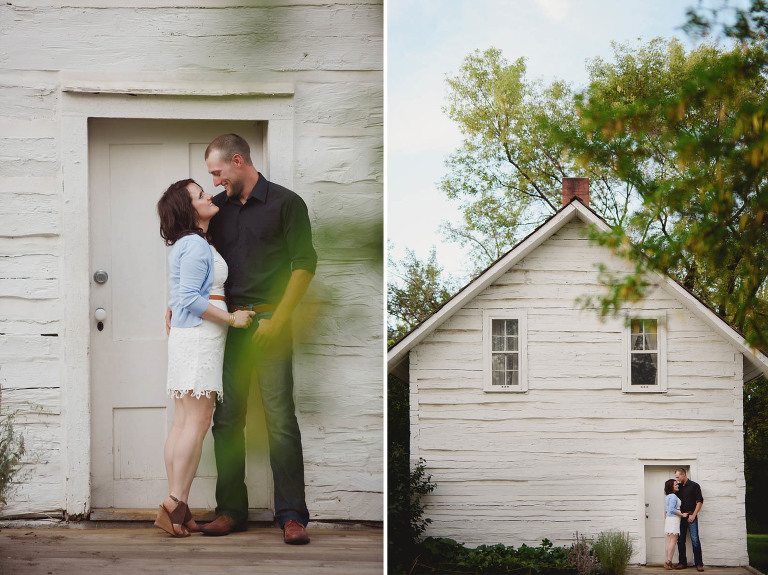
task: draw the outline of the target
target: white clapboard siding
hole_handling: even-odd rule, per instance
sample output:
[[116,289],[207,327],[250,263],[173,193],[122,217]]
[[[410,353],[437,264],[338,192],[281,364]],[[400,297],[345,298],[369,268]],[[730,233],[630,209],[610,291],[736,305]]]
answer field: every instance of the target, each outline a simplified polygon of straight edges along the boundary
[[[307,3],[298,10],[296,5],[214,7],[209,9],[165,6],[138,8],[84,9],[73,6],[39,6],[34,9],[7,4],[0,8],[0,35],[4,37],[5,60],[8,68],[23,66],[30,70],[83,69],[113,69],[117,62],[123,70],[198,70],[213,66],[228,72],[241,72],[256,69],[283,71],[318,70],[380,70],[382,41],[381,7],[375,4],[337,5]],[[41,28],[48,33],[39,35]]]
[[12,120],[39,121],[47,121],[55,125],[56,115],[56,107],[58,99],[58,91],[54,86],[19,84],[18,80],[14,80],[12,74],[2,74],[0,81],[0,116],[6,122]]
[[[383,161],[381,131],[383,123],[383,85],[379,78],[362,77],[344,82],[317,79],[297,85],[294,98],[297,124],[301,126],[296,142],[295,166],[296,190],[308,201],[319,260],[317,275],[302,307],[312,318],[298,336],[301,352],[296,356],[296,397],[303,437],[308,501],[314,518],[382,520],[383,471],[381,374],[374,367],[379,364],[382,350],[381,309],[372,303],[383,299],[381,268],[381,230]],[[367,18],[370,10],[380,10],[380,6],[367,6],[351,18]],[[381,29],[371,30],[368,23],[358,31],[363,34],[381,35]],[[366,40],[371,52],[379,57],[378,48]],[[360,60],[360,70],[369,66]]]
[[[2,516],[60,516],[65,506],[61,437],[61,314],[62,304],[60,291],[61,261],[61,184],[57,133],[61,130],[58,121],[59,90],[54,74],[20,69],[5,51],[4,37],[2,41],[4,57],[0,62],[0,332],[0,384],[2,390],[2,413],[15,413],[15,430],[24,437],[26,449],[18,484],[1,510]],[[0,25],[4,34],[14,19],[5,6],[0,12]]]
[[88,397],[66,386],[88,386],[84,378],[67,379],[66,357],[88,357],[86,339],[71,322],[84,294],[68,289],[67,276],[75,273],[66,255],[87,248],[87,236],[67,238],[67,219],[79,214],[87,227],[89,214],[72,210],[87,203],[63,193],[72,174],[64,159],[73,154],[68,144],[88,134],[69,134],[66,99],[88,98],[95,116],[104,116],[111,98],[140,93],[148,104],[163,96],[168,110],[176,109],[181,94],[186,102],[196,99],[197,119],[220,119],[205,107],[218,95],[237,95],[236,106],[252,96],[263,109],[278,108],[264,100],[290,98],[289,118],[292,137],[291,186],[308,204],[319,262],[316,276],[296,316],[295,393],[304,446],[308,503],[313,519],[383,520],[383,397],[381,379],[383,284],[383,1],[373,0],[232,2],[227,0],[163,2],[135,0],[119,3],[102,0],[22,2],[0,4],[0,384],[3,390],[2,407],[19,411],[19,427],[49,449],[26,457],[26,479],[0,511],[0,516],[56,516],[87,513],[87,477],[69,477],[71,466],[90,457],[78,450],[68,458],[62,438],[86,444],[89,432],[85,418],[67,420],[67,397]]
[[[450,537],[470,545],[498,543],[538,545],[545,536],[558,545],[567,545],[576,531],[591,537],[604,530],[625,530],[639,541],[644,535],[642,461],[696,461],[694,480],[701,483],[706,501],[699,521],[706,540],[706,563],[728,565],[745,563],[741,390],[743,370],[741,353],[689,310],[674,294],[657,284],[636,308],[666,316],[668,392],[664,393],[622,393],[622,377],[625,369],[624,320],[610,317],[603,319],[576,303],[576,298],[600,292],[598,263],[627,272],[628,264],[583,238],[584,224],[574,219],[472,299],[410,350],[412,458],[424,458],[438,489],[425,498],[430,524],[427,535]],[[526,310],[527,326],[528,393],[489,393],[483,391],[483,312],[490,309]],[[634,561],[642,561],[637,544]]]

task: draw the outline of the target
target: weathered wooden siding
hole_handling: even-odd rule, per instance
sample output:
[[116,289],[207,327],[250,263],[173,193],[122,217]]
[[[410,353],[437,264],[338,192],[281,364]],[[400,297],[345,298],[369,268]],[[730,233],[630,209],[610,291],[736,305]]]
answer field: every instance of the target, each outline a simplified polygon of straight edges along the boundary
[[214,86],[244,84],[291,86],[293,113],[293,188],[308,202],[321,264],[302,309],[305,329],[297,346],[296,397],[303,434],[309,506],[314,518],[381,520],[383,516],[382,387],[381,383],[382,337],[383,89],[383,12],[381,0],[354,0],[291,2],[266,0],[257,2],[128,0],[117,7],[111,2],[97,0],[32,2],[24,0],[0,5],[0,289],[0,376],[4,406],[18,408],[31,453],[26,480],[1,513],[7,515],[35,513],[56,515],[66,508],[67,460],[63,410],[64,348],[73,329],[64,317],[68,294],[62,280],[67,265],[62,228],[65,177],[62,161],[62,89],[65,84],[87,83],[106,87],[152,85],[154,92],[194,98],[195,85],[215,94]]
[[[582,238],[583,223],[571,222],[442,325],[410,352],[412,457],[423,457],[438,487],[428,498],[429,535],[451,537],[468,544],[494,543],[538,545],[545,536],[559,545],[569,543],[576,531],[589,536],[614,528],[629,531],[637,540],[635,560],[640,561],[640,543],[644,529],[642,460],[696,461],[694,480],[701,483],[706,500],[699,521],[707,564],[746,564],[741,400],[742,356],[660,287],[652,290],[638,309],[667,312],[668,393],[622,393],[623,319],[600,321],[595,313],[581,310],[575,299],[599,291],[596,263],[603,262],[615,269],[626,269],[626,264]],[[527,309],[529,391],[523,394],[483,392],[482,349],[483,310],[491,308]]]

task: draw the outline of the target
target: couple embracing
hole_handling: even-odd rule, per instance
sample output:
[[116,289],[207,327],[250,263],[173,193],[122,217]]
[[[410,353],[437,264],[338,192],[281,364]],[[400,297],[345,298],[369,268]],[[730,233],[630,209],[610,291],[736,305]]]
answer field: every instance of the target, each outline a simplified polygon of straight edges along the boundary
[[[165,324],[168,332],[168,393],[174,397],[175,410],[172,428],[165,443],[164,456],[170,493],[160,506],[155,524],[177,538],[199,531],[206,535],[219,536],[247,529],[248,497],[245,482],[245,424],[251,379],[258,378],[265,413],[274,486],[275,519],[283,530],[285,543],[302,544],[310,542],[305,528],[310,517],[305,502],[302,446],[293,397],[291,316],[314,275],[317,262],[306,204],[296,193],[266,180],[253,166],[247,141],[233,133],[217,137],[206,149],[205,160],[214,185],[226,188],[214,198],[190,178],[171,184],[158,202],[161,236],[171,248],[169,256],[170,302]],[[216,520],[202,526],[196,523],[186,504],[200,458],[203,440],[211,423],[218,476],[216,488]]]
[[[666,480],[664,488],[665,496],[665,532],[666,536],[665,551],[666,559],[664,566],[667,570],[687,568],[686,545],[686,533],[690,534],[696,569],[700,572],[704,570],[701,545],[698,526],[698,515],[703,505],[703,497],[700,485],[689,479],[685,468],[681,467],[675,471],[675,478]],[[678,564],[673,564],[675,545],[678,549]]]

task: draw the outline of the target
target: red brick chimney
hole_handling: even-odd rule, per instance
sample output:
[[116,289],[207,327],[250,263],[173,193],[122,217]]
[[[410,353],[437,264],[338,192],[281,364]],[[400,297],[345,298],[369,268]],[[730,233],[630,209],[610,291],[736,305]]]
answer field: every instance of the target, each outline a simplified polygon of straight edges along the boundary
[[589,178],[564,177],[562,181],[563,193],[563,206],[569,204],[574,198],[578,198],[587,206],[589,206]]

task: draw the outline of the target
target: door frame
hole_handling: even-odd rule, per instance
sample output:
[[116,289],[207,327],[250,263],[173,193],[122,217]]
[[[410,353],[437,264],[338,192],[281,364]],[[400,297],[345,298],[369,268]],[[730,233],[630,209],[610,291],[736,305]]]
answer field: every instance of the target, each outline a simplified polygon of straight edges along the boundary
[[91,436],[90,397],[91,385],[89,341],[91,326],[89,240],[88,118],[123,118],[175,120],[234,120],[266,122],[265,175],[293,190],[294,109],[293,102],[294,88],[293,84],[221,84],[205,87],[204,77],[185,83],[105,82],[87,79],[63,80],[61,87],[60,150],[62,193],[62,245],[60,297],[65,335],[63,339],[62,385],[64,517],[86,517],[91,511]]
[[694,458],[656,458],[654,459],[638,459],[638,465],[637,492],[638,493],[637,506],[637,510],[639,538],[636,558],[643,565],[647,565],[647,539],[645,515],[646,514],[645,503],[647,499],[645,491],[645,468],[657,466],[682,467],[688,467],[690,477],[698,476],[698,461]]

